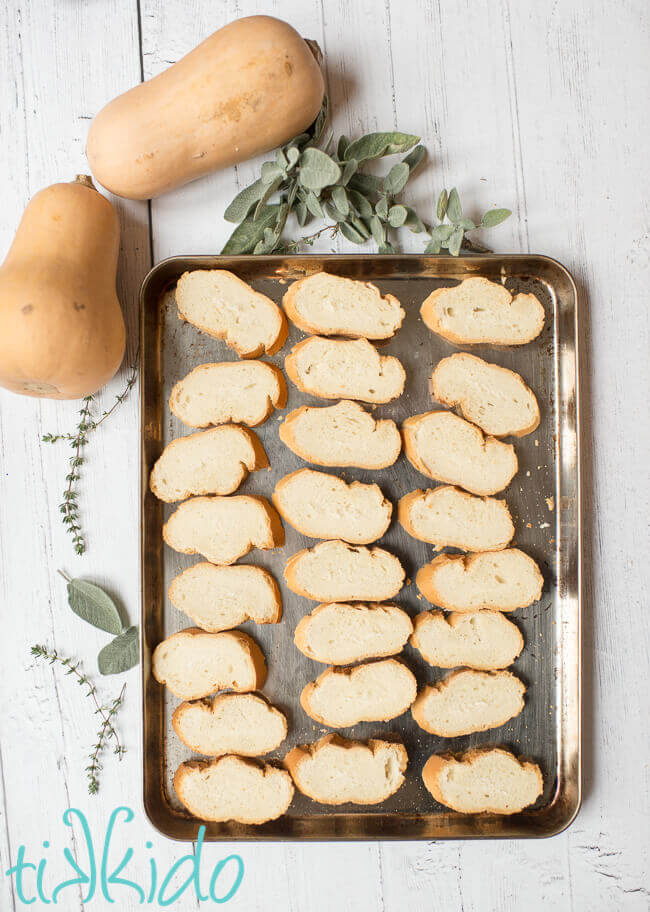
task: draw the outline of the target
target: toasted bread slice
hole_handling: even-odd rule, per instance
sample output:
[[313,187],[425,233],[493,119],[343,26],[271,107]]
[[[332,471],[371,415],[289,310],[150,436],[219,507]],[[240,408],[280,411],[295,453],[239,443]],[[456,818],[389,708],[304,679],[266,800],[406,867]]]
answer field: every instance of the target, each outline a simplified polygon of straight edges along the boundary
[[403,783],[408,760],[407,752],[402,743],[373,739],[366,742],[348,740],[335,733],[331,733],[311,744],[295,746],[283,760],[298,790],[320,804],[337,805],[347,803],[373,805],[384,801],[398,790]]
[[536,562],[522,551],[514,548],[504,550],[463,555],[451,554],[441,554],[418,571],[416,582],[420,591],[431,603],[452,611],[462,612],[489,609],[500,611],[511,611],[528,606],[541,598],[543,584],[543,577]]
[[209,761],[188,761],[179,766],[174,777],[174,787],[179,800],[191,814],[203,820],[219,822],[234,821],[245,824],[259,825],[282,816],[287,810],[293,798],[294,789],[290,774],[285,770],[248,758],[229,755]]
[[434,398],[452,408],[458,406],[463,416],[488,434],[498,437],[511,435],[520,437],[530,433],[538,427],[540,419],[539,405],[534,394],[517,373],[467,353],[458,352],[441,360],[433,372],[431,379],[431,387]]
[[405,452],[410,462],[423,474],[430,478],[459,486],[475,494],[486,495],[497,493],[506,487],[517,472],[518,462],[514,447],[492,437],[486,437],[479,428],[449,411],[434,411],[409,417],[402,425]]
[[433,544],[439,549],[448,546],[473,551],[489,551],[504,549],[514,537],[514,528],[509,510],[505,501],[487,497],[477,497],[452,486],[440,486],[431,490],[416,490],[401,498],[398,504],[398,521],[415,538]]
[[334,340],[314,335],[295,345],[285,360],[285,369],[292,382],[303,392],[326,399],[351,399],[374,403],[385,403],[397,398],[403,393],[406,375],[400,360],[392,356],[381,356],[375,347],[365,339],[351,340]]
[[265,353],[272,355],[281,349],[287,337],[288,325],[282,310],[268,297],[255,291],[231,272],[222,269],[186,271],[177,282],[176,301],[180,318],[187,321],[213,337],[223,340],[243,358],[256,358]]
[[518,627],[499,612],[487,610],[461,613],[453,612],[446,614],[441,611],[426,611],[418,614],[414,620],[414,632],[410,639],[410,644],[421,652],[424,659],[432,666],[447,668],[463,666],[479,670],[489,670],[505,668],[512,664],[524,647],[524,639]]
[[389,294],[383,297],[375,285],[331,274],[320,272],[294,282],[283,296],[283,306],[288,318],[303,331],[309,333],[381,340],[391,338],[401,326],[405,313],[397,299]]
[[313,548],[299,551],[287,561],[284,575],[288,586],[293,592],[310,599],[323,602],[346,601],[381,601],[392,598],[401,590],[405,577],[405,572],[398,558],[381,548],[356,547],[338,540],[321,542]]
[[281,479],[276,486],[272,498],[275,507],[284,519],[306,536],[324,539],[340,539],[355,544],[366,544],[376,540],[384,534],[390,524],[393,504],[385,498],[378,485],[357,482],[347,483],[337,476],[305,468],[294,472]]
[[172,581],[168,594],[173,605],[192,619],[197,626],[209,632],[216,632],[231,629],[249,620],[259,624],[270,624],[279,622],[282,615],[282,602],[278,585],[269,572],[260,567],[243,565],[217,566],[208,562],[200,562],[185,570]]
[[167,686],[172,693],[184,700],[200,699],[220,690],[232,690],[239,693],[257,690],[263,686],[266,676],[266,667],[263,654],[252,638],[240,631],[230,631],[219,633],[208,633],[197,628],[188,628],[171,635],[157,646],[152,657],[152,672],[157,681]]
[[545,316],[543,306],[534,294],[518,294],[514,296],[501,284],[494,283],[483,277],[469,277],[456,286],[436,289],[428,296],[421,308],[421,317],[430,330],[453,342],[462,344],[483,343],[498,345],[520,345],[529,342],[538,336],[544,326]]
[[251,426],[259,425],[266,420],[275,408],[285,408],[287,394],[286,385],[282,372],[274,365],[260,361],[222,362],[199,365],[173,387],[169,402],[170,411],[186,425],[199,428],[233,422]]
[[256,756],[265,754],[277,748],[287,736],[287,720],[282,713],[257,694],[249,693],[223,693],[213,698],[181,703],[172,714],[172,725],[180,740],[192,750],[207,756],[221,756],[234,753],[245,756]]
[[457,757],[448,754],[431,756],[425,764],[422,775],[424,784],[436,801],[460,813],[476,813],[514,814],[533,804],[543,792],[543,780],[541,771],[537,764],[520,760],[506,750],[499,748],[478,748]]
[[163,526],[162,532],[164,541],[175,550],[187,554],[200,554],[214,564],[231,564],[249,552],[252,548],[269,549],[281,546],[284,542],[284,530],[277,514],[264,497],[244,495],[234,495],[230,497],[196,497],[181,503]]
[[356,466],[369,469],[380,469],[392,465],[397,459],[401,450],[401,435],[394,421],[376,419],[357,403],[349,400],[342,400],[335,405],[323,407],[304,406],[289,413],[279,428],[280,439],[295,453],[307,461],[322,466],[331,467],[335,466],[348,467]]
[[395,655],[401,651],[414,628],[407,613],[392,604],[330,603],[319,605],[297,625],[294,636],[294,643],[301,652],[316,661],[334,665],[344,665],[365,659]]
[[411,705],[416,697],[417,686],[415,677],[408,667],[396,659],[389,658],[345,668],[330,667],[313,682],[307,684],[301,694],[300,702],[307,715],[324,725],[334,728],[348,727],[363,721],[387,721],[403,714]]
[[427,732],[443,737],[455,737],[499,727],[518,715],[524,708],[525,684],[509,671],[483,671],[462,669],[452,673],[434,685],[426,685],[419,693],[411,708],[412,715],[417,724]]

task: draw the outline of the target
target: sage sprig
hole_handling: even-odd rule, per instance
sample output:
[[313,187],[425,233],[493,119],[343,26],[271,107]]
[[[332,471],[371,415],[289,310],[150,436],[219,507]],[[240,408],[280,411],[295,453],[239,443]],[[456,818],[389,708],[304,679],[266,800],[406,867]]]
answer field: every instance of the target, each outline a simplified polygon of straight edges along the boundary
[[511,211],[505,208],[491,209],[485,212],[478,224],[464,216],[458,193],[456,188],[452,188],[449,192],[443,188],[437,200],[436,215],[439,223],[433,225],[430,231],[430,240],[425,249],[425,254],[438,254],[442,249],[446,249],[452,256],[458,256],[462,247],[482,251],[488,249],[467,238],[467,232],[480,228],[485,229],[495,227],[503,222],[511,215]]

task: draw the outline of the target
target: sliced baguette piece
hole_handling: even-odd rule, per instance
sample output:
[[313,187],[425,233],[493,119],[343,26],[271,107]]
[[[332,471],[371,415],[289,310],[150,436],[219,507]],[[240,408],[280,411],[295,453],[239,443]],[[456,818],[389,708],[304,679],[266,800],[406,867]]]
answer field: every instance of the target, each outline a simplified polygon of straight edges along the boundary
[[251,472],[268,467],[268,461],[263,447],[253,431],[236,425],[226,425],[175,439],[170,442],[154,465],[150,477],[150,487],[155,496],[168,503],[183,500],[191,496],[212,494],[225,495],[233,493]]
[[282,601],[277,583],[268,571],[259,567],[246,565],[218,566],[208,562],[200,562],[185,570],[172,581],[168,593],[171,603],[193,620],[198,627],[209,632],[217,632],[234,628],[249,620],[259,624],[270,624],[279,622],[282,615]]
[[239,693],[257,690],[263,686],[266,676],[266,666],[263,654],[252,638],[240,631],[230,631],[219,633],[208,633],[198,628],[188,628],[171,635],[157,646],[152,657],[152,672],[157,681],[167,686],[171,692],[183,700],[193,700],[200,699],[220,690],[232,690]]
[[272,355],[281,349],[287,337],[288,325],[282,310],[268,297],[253,290],[249,285],[227,270],[214,269],[185,272],[178,281],[175,296],[180,318],[187,321],[213,337],[223,340],[243,358],[256,358],[265,353]]
[[335,340],[312,335],[294,346],[285,360],[285,369],[289,377],[300,391],[325,399],[351,399],[374,403],[386,403],[401,396],[405,385],[406,375],[401,362],[393,356],[381,356],[375,347],[365,339],[351,340]]
[[278,818],[286,812],[293,798],[294,789],[290,774],[286,770],[249,758],[229,755],[209,761],[187,761],[179,766],[174,777],[174,787],[179,800],[191,814],[203,820],[219,822],[234,821],[245,824],[259,825]]
[[438,549],[446,546],[475,551],[492,551],[504,549],[514,537],[514,528],[510,512],[505,501],[487,497],[478,497],[451,486],[440,486],[431,490],[416,490],[401,498],[398,504],[398,520],[408,533],[415,538],[435,545]]
[[511,611],[528,606],[540,599],[543,587],[543,577],[536,562],[523,552],[514,547],[503,550],[464,555],[452,554],[441,554],[417,572],[416,583],[420,591],[431,603],[451,611],[464,612],[491,609],[498,611]]
[[214,564],[231,564],[249,552],[252,548],[269,549],[282,546],[284,542],[284,530],[277,514],[264,497],[244,495],[234,495],[230,497],[196,497],[181,503],[163,526],[162,532],[164,541],[175,550],[187,554],[200,554]]
[[277,748],[286,737],[288,730],[286,716],[259,695],[251,693],[222,693],[213,698],[181,703],[172,714],[172,725],[179,739],[193,751],[209,756],[221,756],[234,753],[245,756],[256,756],[265,754]]
[[266,420],[275,408],[284,408],[287,396],[286,384],[282,372],[274,365],[260,361],[220,362],[199,365],[173,387],[169,402],[170,411],[186,425],[199,428],[233,422],[251,426],[259,425]]
[[375,541],[385,533],[391,521],[392,503],[386,499],[378,485],[355,482],[347,483],[338,476],[306,468],[295,471],[277,482],[272,498],[273,504],[283,518],[303,534],[312,538],[339,539],[355,544],[365,544]]
[[333,665],[344,665],[365,659],[395,655],[401,651],[413,630],[412,622],[406,612],[392,604],[330,603],[319,605],[297,625],[294,636],[294,643],[303,654],[316,661]]
[[320,602],[349,601],[381,601],[392,598],[401,590],[405,577],[405,572],[398,558],[381,548],[356,547],[339,540],[321,542],[313,548],[299,551],[287,561],[284,574],[287,584],[292,591],[304,597]]
[[415,677],[408,667],[393,657],[350,667],[330,667],[314,681],[307,684],[301,694],[300,703],[307,714],[316,721],[333,728],[348,727],[364,721],[387,721],[403,714],[411,705],[416,697],[417,685]]
[[414,632],[410,639],[410,644],[421,652],[422,656],[430,665],[445,668],[467,667],[479,670],[489,670],[505,668],[512,664],[524,648],[524,640],[519,628],[497,611],[453,612],[448,614],[436,610],[419,613],[414,620]]
[[511,753],[501,748],[477,748],[457,757],[447,754],[431,756],[425,764],[422,774],[424,785],[436,801],[460,813],[479,813],[512,814],[517,813],[534,803],[543,792],[543,780],[541,770],[537,764],[520,760]]
[[479,428],[451,412],[445,411],[433,411],[409,417],[403,424],[402,429],[406,456],[418,471],[430,478],[462,487],[474,494],[485,495],[494,494],[506,488],[518,470],[518,462],[514,447],[492,437],[486,437]]
[[370,805],[381,803],[397,791],[403,783],[408,760],[407,751],[401,743],[370,738],[367,742],[348,740],[335,733],[330,733],[311,744],[295,746],[286,756],[284,762],[298,790],[320,804],[337,805],[348,803]]
[[398,458],[402,445],[400,433],[394,421],[376,419],[357,403],[349,400],[342,400],[335,405],[322,407],[303,406],[289,413],[279,428],[280,439],[295,453],[308,462],[321,466],[360,467],[368,469],[380,469],[392,465]]
[[406,315],[397,298],[391,295],[382,296],[376,286],[370,283],[320,272],[294,282],[283,296],[283,305],[286,315],[298,328],[308,333],[380,340],[391,338],[399,329]]
[[441,737],[456,737],[499,727],[518,715],[524,709],[524,696],[526,688],[522,681],[509,671],[484,671],[461,669],[450,674],[443,680],[433,685],[426,685],[419,693],[411,708],[413,718],[423,730]]
[[434,399],[452,408],[458,406],[463,416],[488,434],[498,437],[511,435],[520,437],[529,434],[539,426],[540,412],[536,397],[518,373],[486,361],[472,354],[458,352],[441,360],[434,370],[431,379],[431,388]]
[[421,308],[422,319],[430,330],[453,342],[461,344],[486,343],[497,345],[519,345],[527,343],[537,337],[543,328],[545,317],[543,306],[534,294],[518,294],[514,296],[501,284],[494,283],[483,277],[471,277],[452,287],[435,289],[427,298]]

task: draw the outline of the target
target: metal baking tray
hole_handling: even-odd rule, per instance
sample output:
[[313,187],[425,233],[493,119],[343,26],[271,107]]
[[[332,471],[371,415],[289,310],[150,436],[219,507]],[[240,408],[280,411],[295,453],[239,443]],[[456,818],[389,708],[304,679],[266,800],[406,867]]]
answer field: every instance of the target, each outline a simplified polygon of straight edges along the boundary
[[[161,526],[175,506],[162,504],[148,491],[148,472],[169,440],[190,432],[167,409],[172,385],[199,363],[237,359],[225,344],[178,320],[173,286],[184,270],[225,267],[279,303],[289,281],[322,270],[376,283],[383,293],[395,293],[408,314],[399,333],[380,350],[400,357],[407,371],[406,391],[398,400],[375,408],[374,415],[402,422],[407,416],[433,408],[428,382],[434,364],[458,347],[429,332],[419,316],[419,305],[433,289],[477,274],[504,283],[513,291],[533,290],[545,305],[545,329],[535,341],[522,347],[471,346],[474,353],[521,373],[540,401],[541,423],[536,432],[515,441],[520,470],[505,493],[517,528],[514,543],[537,560],[546,579],[541,601],[510,616],[521,628],[527,645],[513,668],[528,686],[525,710],[499,729],[446,740],[421,731],[408,713],[388,723],[363,723],[341,732],[348,737],[365,739],[390,733],[400,736],[408,750],[409,762],[405,784],[383,804],[371,807],[319,805],[297,792],[287,815],[261,826],[207,823],[207,840],[332,839],[411,839],[543,837],[558,833],[574,819],[580,804],[580,521],[578,430],[577,301],[575,284],[565,268],[547,257],[530,255],[443,257],[411,255],[305,255],[301,256],[182,256],[161,261],[145,278],[141,292],[141,502],[143,737],[144,806],[151,821],[167,837],[193,841],[202,822],[185,814],[174,794],[172,779],[177,765],[192,754],[175,736],[169,719],[178,701],[151,676],[151,653],[160,640],[191,623],[166,600],[167,587],[176,574],[202,558],[179,555],[162,544]],[[421,769],[433,752],[462,751],[477,745],[502,745],[541,764],[545,783],[543,795],[534,807],[514,816],[457,814],[437,804],[422,784]],[[308,717],[299,705],[300,691],[326,667],[303,656],[292,643],[295,626],[317,604],[293,594],[284,584],[283,569],[288,556],[315,543],[285,523],[286,543],[282,549],[251,552],[243,561],[268,568],[282,587],[283,617],[279,625],[243,625],[264,650],[269,670],[263,693],[288,715],[289,737],[267,760],[279,761],[295,744],[314,741],[327,731]],[[278,479],[306,464],[279,441],[278,428],[283,412],[276,412],[256,430],[268,454],[271,469],[251,474],[240,491],[270,496]],[[412,615],[429,607],[412,582],[417,569],[433,557],[433,547],[410,537],[395,520],[379,543],[398,555],[406,568],[407,584],[395,601]],[[401,456],[395,465],[382,471],[343,470],[346,480],[376,481],[392,502],[413,489],[432,485]],[[403,656],[421,684],[437,680],[447,672],[428,666],[409,644]],[[287,411],[303,404],[327,404],[300,392],[288,381]],[[304,335],[293,326],[284,349],[270,360],[280,366],[291,347]]]

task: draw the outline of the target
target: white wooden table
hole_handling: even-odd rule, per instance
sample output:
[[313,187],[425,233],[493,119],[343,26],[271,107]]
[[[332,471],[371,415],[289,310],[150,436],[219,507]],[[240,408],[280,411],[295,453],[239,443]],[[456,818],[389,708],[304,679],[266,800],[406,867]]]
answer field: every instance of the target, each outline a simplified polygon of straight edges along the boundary
[[[420,207],[431,207],[440,187],[457,185],[469,212],[494,204],[512,207],[515,215],[491,237],[498,251],[547,253],[565,263],[580,283],[582,376],[584,520],[584,803],[575,824],[559,837],[544,841],[236,846],[246,865],[243,885],[228,907],[244,910],[480,910],[646,910],[648,906],[648,466],[648,197],[649,10],[644,0],[518,0],[266,0],[29,0],[0,4],[0,193],[0,249],[4,255],[26,202],[42,186],[88,171],[83,151],[89,120],[110,98],[167,67],[221,25],[239,16],[265,11],[286,19],[323,48],[336,129],[349,134],[394,127],[421,134],[431,156],[411,192]],[[0,561],[2,620],[1,871],[15,863],[19,845],[48,858],[47,884],[69,875],[61,851],[72,842],[60,816],[70,806],[84,810],[99,841],[112,808],[127,803],[137,810],[120,843],[136,850],[129,870],[144,880],[152,852],[164,870],[186,850],[154,833],[140,808],[139,671],[129,672],[126,705],[120,724],[129,750],[121,766],[108,756],[98,797],[87,795],[83,762],[96,726],[79,688],[48,666],[31,667],[29,645],[42,641],[84,659],[89,671],[105,637],[78,621],[68,609],[58,568],[105,583],[138,621],[138,403],[136,390],[88,445],[79,501],[89,552],[77,559],[58,517],[68,449],[39,443],[42,432],[72,430],[79,404],[32,400],[1,392]],[[195,183],[150,204],[117,201],[123,229],[119,290],[129,329],[129,360],[135,356],[139,283],[151,264],[171,254],[218,252],[228,231],[221,214],[237,189],[253,179],[254,161]],[[67,910],[112,908],[97,898],[84,906],[78,888],[62,893],[59,906]],[[124,384],[126,367],[98,398],[98,409],[107,408]],[[0,909],[23,908],[0,873]],[[126,890],[113,908],[136,910],[138,897]],[[204,854],[210,865],[229,851],[210,845]],[[99,683],[106,700],[117,692],[115,679]],[[187,898],[171,908],[199,908]]]

